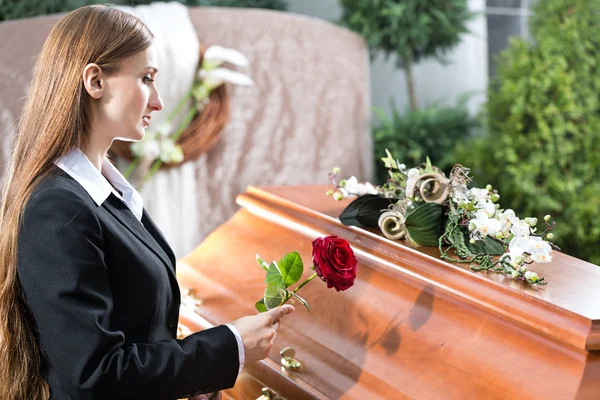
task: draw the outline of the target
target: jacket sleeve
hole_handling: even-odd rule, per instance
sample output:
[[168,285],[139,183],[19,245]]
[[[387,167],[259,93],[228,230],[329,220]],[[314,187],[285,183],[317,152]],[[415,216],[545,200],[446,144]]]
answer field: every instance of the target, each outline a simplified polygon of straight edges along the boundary
[[113,399],[134,397],[152,399],[177,398],[232,387],[237,377],[239,364],[236,338],[229,328],[221,326],[193,334],[183,340],[167,340],[151,343],[127,343],[124,333],[111,326],[113,307],[111,291],[103,251],[104,244],[102,229],[93,204],[84,200],[76,193],[61,187],[54,186],[35,193],[27,204],[19,232],[17,265],[18,275],[29,307],[38,326],[40,342],[52,371],[56,373],[62,389],[77,399]]

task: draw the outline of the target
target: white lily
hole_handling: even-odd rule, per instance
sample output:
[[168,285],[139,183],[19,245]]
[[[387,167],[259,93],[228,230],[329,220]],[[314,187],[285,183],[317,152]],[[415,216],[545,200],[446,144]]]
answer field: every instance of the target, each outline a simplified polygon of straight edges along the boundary
[[244,54],[237,50],[216,45],[210,47],[204,52],[202,65],[202,69],[213,69],[218,67],[226,61],[239,67],[246,67],[249,65],[249,61]]
[[476,218],[471,220],[469,224],[473,224],[475,228],[473,231],[474,233],[478,233],[484,237],[488,235],[492,235],[493,236],[501,230],[501,225],[499,220],[493,218],[489,218],[487,212],[481,210],[476,213]]
[[210,91],[226,82],[243,86],[252,86],[254,83],[252,79],[246,75],[242,73],[224,68],[218,68],[207,71],[203,70],[200,71],[200,77],[204,86]]

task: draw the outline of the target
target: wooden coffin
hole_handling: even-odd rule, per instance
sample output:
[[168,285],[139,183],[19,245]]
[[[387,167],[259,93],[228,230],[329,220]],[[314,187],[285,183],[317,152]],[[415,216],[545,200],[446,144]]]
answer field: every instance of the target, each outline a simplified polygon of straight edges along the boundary
[[[254,305],[263,295],[265,273],[254,260],[257,252],[266,260],[277,260],[289,251],[299,250],[306,266],[304,279],[311,274],[311,241],[316,237],[334,233],[350,242],[359,260],[358,276],[354,288],[338,293],[316,279],[299,292],[312,306],[311,313],[296,303],[296,311],[283,321],[277,341],[268,360],[245,367],[234,389],[225,392],[225,398],[257,399],[263,387],[287,399],[600,399],[600,268],[556,251],[551,263],[535,265],[535,270],[548,281],[548,285],[535,288],[497,273],[473,273],[467,266],[440,261],[437,248],[411,247],[404,241],[391,241],[374,232],[342,225],[336,217],[347,204],[325,196],[326,186],[282,186],[278,187],[251,187],[236,199],[241,209],[178,264],[178,276],[182,289],[193,289],[202,302],[198,307],[182,306],[181,323],[193,331],[225,323],[256,312]],[[280,350],[292,346],[302,367],[294,372],[281,367]]]

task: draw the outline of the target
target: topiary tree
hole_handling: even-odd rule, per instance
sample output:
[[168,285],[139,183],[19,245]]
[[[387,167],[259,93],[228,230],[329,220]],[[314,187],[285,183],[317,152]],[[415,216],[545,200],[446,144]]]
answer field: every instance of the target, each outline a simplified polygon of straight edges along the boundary
[[598,175],[600,168],[599,145],[600,135],[600,3],[596,0],[541,0],[534,9],[534,15],[531,21],[532,44],[515,38],[501,55],[498,80],[491,87],[486,111],[489,124],[489,135],[457,153],[457,157],[463,164],[474,166],[473,173],[480,183],[495,183],[503,198],[501,202],[504,207],[515,209],[519,215],[542,217],[545,213],[553,213],[558,224],[555,241],[565,252],[600,264],[600,251],[597,247],[600,237],[600,182]]
[[[4,1],[0,0],[0,21],[49,14],[71,11],[79,7],[91,4],[106,4],[106,1],[96,0],[52,0],[48,1],[32,0],[10,0]],[[287,10],[287,0],[175,0],[185,5],[192,6],[212,6],[235,7],[260,8],[283,10]],[[157,0],[114,0],[109,3],[120,5],[127,5],[132,6],[151,3]]]
[[468,10],[468,0],[339,0],[343,8],[342,24],[362,35],[372,51],[381,50],[387,55],[396,55],[397,65],[405,71],[407,82],[407,87],[411,110],[417,110],[417,105],[412,68],[413,64],[423,58],[433,56],[441,58],[445,52],[458,44],[462,34],[468,32],[466,24],[474,15]]

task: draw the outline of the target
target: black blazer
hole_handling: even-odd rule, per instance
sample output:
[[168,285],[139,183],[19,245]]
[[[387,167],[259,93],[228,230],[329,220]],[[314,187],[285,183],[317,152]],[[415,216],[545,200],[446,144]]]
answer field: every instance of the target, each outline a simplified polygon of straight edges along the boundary
[[45,355],[45,373],[51,388],[51,399],[176,399],[233,387],[238,374],[239,358],[236,338],[228,327],[220,326],[193,334],[183,340],[176,340],[180,295],[175,273],[175,256],[162,235],[145,211],[141,224],[123,201],[113,194],[99,207],[82,186],[64,171],[54,166],[54,174],[39,185],[26,205],[18,239],[18,275],[26,301],[39,330],[39,342]]

